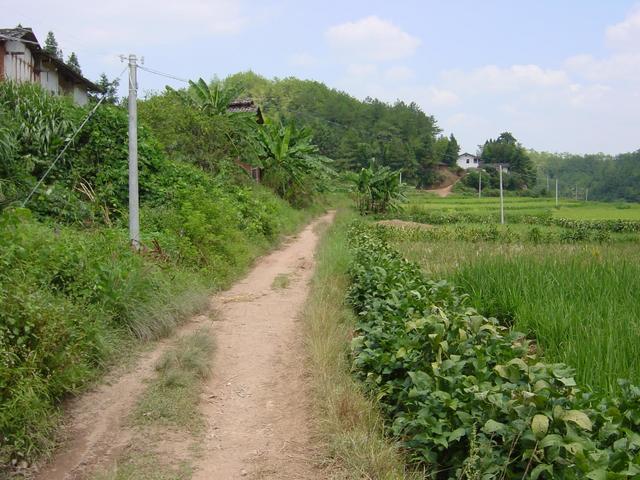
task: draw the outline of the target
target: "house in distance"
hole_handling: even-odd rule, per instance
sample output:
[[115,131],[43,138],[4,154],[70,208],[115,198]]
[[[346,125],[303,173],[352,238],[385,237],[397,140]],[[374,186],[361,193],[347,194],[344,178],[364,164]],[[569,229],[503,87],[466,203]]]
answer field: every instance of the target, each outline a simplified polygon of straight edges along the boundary
[[480,168],[480,158],[474,155],[468,153],[464,153],[458,156],[457,162],[457,166],[465,170],[475,168]]
[[19,83],[28,82],[39,84],[47,91],[56,95],[70,95],[77,104],[84,105],[89,101],[89,92],[99,92],[100,88],[77,72],[59,58],[43,50],[31,28],[18,27],[16,28],[0,29],[0,81],[9,80]]

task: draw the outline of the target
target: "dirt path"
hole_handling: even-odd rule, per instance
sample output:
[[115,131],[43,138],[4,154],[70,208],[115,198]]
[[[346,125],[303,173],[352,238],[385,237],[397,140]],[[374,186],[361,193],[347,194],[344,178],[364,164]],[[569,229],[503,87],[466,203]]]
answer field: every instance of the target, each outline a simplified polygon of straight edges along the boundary
[[452,184],[448,186],[436,189],[424,190],[427,192],[435,193],[436,194],[440,197],[446,197],[450,195],[454,186],[460,181],[460,177]]
[[143,355],[132,370],[121,376],[109,375],[104,384],[73,400],[66,410],[66,419],[64,428],[66,440],[52,460],[35,473],[36,480],[76,480],[83,479],[98,468],[113,463],[119,453],[127,447],[135,434],[127,424],[127,418],[146,387],[148,381],[154,376],[156,363],[162,355],[177,338],[192,333],[205,324],[211,324],[207,315],[199,315],[180,327],[172,338],[159,341],[153,350]]
[[[299,317],[309,290],[309,283],[314,265],[314,254],[319,235],[315,230],[317,222],[308,227],[285,248],[263,259],[247,278],[215,299],[218,321],[214,323],[217,348],[213,363],[214,372],[205,389],[201,406],[208,422],[205,452],[193,478],[199,480],[246,478],[275,479],[305,479],[322,478],[313,465],[313,453],[308,426],[309,422],[308,392],[304,369],[304,348]],[[273,281],[279,275],[287,275],[287,288],[273,288]],[[320,222],[331,222],[333,214],[321,217]]]
[[[154,365],[176,338],[194,332],[204,324],[212,324],[217,347],[213,362],[213,373],[204,390],[201,401],[201,408],[208,426],[205,440],[193,478],[208,480],[242,478],[304,479],[320,477],[313,465],[313,455],[308,424],[308,394],[303,366],[304,354],[299,316],[308,293],[318,239],[317,226],[333,221],[333,213],[329,213],[312,223],[278,250],[262,258],[244,280],[212,299],[212,308],[217,311],[213,324],[207,315],[201,315],[184,324],[172,338],[159,342],[153,350],[144,355],[132,371],[78,398],[70,408],[66,428],[68,440],[51,462],[40,470],[35,478],[45,480],[73,480],[86,478],[98,468],[110,465],[130,443],[134,433],[127,424],[127,418],[154,373]],[[280,287],[273,286],[274,279],[280,275]]]

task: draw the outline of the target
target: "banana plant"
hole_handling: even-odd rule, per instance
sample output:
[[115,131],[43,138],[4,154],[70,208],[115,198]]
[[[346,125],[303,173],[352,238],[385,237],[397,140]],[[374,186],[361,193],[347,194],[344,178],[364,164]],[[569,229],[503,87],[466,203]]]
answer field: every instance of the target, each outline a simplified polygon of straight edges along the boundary
[[262,148],[259,156],[264,172],[264,182],[269,186],[280,196],[295,205],[301,205],[308,201],[313,194],[326,189],[332,170],[329,166],[330,160],[320,154],[317,146],[313,144],[311,132],[306,128],[297,128],[293,122],[285,124],[267,119],[266,123],[258,130],[258,142]]
[[189,87],[185,90],[176,90],[166,87],[171,91],[175,93],[186,103],[200,110],[204,113],[212,115],[229,115],[228,106],[237,98],[240,93],[238,89],[227,86],[222,82],[218,81],[208,84],[200,77],[196,82],[189,80]]
[[397,209],[401,203],[406,201],[407,199],[404,193],[406,187],[401,183],[400,176],[400,171],[393,171],[387,166],[377,167],[373,159],[370,162],[369,167],[361,169],[360,174],[351,178],[356,185],[357,195],[357,202],[358,208],[361,214],[374,213],[384,213],[390,210]]

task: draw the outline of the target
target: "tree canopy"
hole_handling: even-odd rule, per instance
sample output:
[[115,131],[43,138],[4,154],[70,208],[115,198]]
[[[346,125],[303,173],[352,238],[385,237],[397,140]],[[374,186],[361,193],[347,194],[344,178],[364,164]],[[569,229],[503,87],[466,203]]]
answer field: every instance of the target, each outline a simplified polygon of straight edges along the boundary
[[497,139],[488,139],[482,147],[480,158],[484,164],[507,164],[510,173],[516,188],[529,188],[536,184],[536,174],[533,162],[530,159],[526,149],[522,146],[510,132],[504,132],[499,135]]
[[51,31],[49,31],[45,40],[45,44],[43,50],[47,53],[60,59],[64,58],[63,57],[63,53],[59,46],[54,33]]
[[67,62],[67,65],[79,74],[82,74],[81,69],[77,56],[73,51],[68,58]]
[[[436,165],[443,162],[449,140],[444,136],[445,149],[434,148],[441,132],[434,117],[422,111],[416,103],[399,101],[391,104],[367,97],[362,101],[316,81],[289,78],[269,80],[252,72],[243,72],[228,77],[224,83],[240,87],[263,107],[263,111],[270,117],[294,120],[309,127],[314,133],[314,140],[319,149],[319,153],[335,160],[336,169],[355,171],[367,166],[373,157],[379,165],[402,171],[403,179],[418,184],[428,184]],[[450,152],[458,149],[451,147]]]
[[528,151],[541,176],[548,176],[553,181],[558,178],[560,195],[570,195],[577,186],[581,198],[587,188],[589,198],[594,200],[615,201],[623,200],[628,201],[640,202],[640,149],[634,152],[615,155],[609,155],[601,153],[596,154],[578,155],[565,153],[561,154],[544,152]]

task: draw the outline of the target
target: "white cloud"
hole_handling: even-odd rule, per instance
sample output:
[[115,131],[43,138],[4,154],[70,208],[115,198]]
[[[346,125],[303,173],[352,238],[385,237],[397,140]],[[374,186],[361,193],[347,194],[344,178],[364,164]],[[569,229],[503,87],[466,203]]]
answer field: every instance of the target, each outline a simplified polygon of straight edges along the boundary
[[605,81],[630,81],[637,82],[640,77],[640,52],[638,53],[617,53],[608,57],[599,59],[587,54],[583,54],[570,57],[565,62],[565,66],[567,70],[588,80],[600,82]]
[[529,88],[541,88],[556,87],[568,84],[569,80],[565,72],[560,70],[545,69],[537,65],[514,65],[504,68],[493,65],[488,65],[469,71],[457,70],[447,71],[442,74],[442,80],[450,88],[470,93],[493,92],[511,92]]
[[306,52],[302,52],[291,55],[289,58],[289,63],[295,67],[308,68],[315,67],[318,63],[318,59],[312,55]]
[[370,16],[360,20],[333,26],[328,29],[325,35],[329,45],[333,48],[342,56],[352,59],[358,59],[362,61],[387,61],[410,57],[421,43],[420,39],[405,32],[392,23],[376,16]]
[[434,87],[429,87],[427,94],[427,100],[428,104],[440,106],[452,106],[458,104],[460,100],[459,96],[450,90],[442,89]]
[[404,66],[393,66],[384,71],[384,75],[386,80],[390,81],[401,82],[409,80],[415,78],[415,72],[411,68]]
[[637,5],[623,21],[608,27],[606,30],[606,41],[609,46],[616,49],[625,50],[636,52],[640,52],[640,5]]

